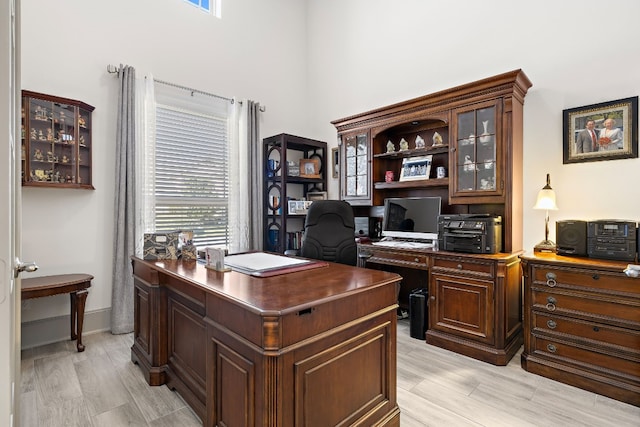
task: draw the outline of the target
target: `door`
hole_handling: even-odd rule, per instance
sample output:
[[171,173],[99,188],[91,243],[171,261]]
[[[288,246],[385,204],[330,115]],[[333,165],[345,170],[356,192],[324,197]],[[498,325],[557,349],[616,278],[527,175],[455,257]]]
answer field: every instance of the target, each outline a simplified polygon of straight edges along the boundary
[[19,126],[20,115],[19,74],[19,44],[17,40],[19,32],[18,16],[19,0],[0,0],[0,69],[4,70],[0,74],[0,136],[0,193],[0,344],[0,408],[0,425],[9,426],[19,426],[18,414],[20,358],[20,303],[19,280],[14,279],[14,267],[16,257],[20,250],[19,242],[20,236],[18,220],[19,216],[20,196],[19,178],[20,168],[15,156],[20,155],[21,149]]

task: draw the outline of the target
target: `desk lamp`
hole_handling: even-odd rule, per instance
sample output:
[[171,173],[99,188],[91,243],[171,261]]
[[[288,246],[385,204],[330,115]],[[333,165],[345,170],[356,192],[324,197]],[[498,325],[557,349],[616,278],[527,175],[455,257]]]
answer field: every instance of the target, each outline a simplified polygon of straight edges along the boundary
[[545,222],[545,239],[534,247],[534,252],[549,252],[556,253],[556,246],[554,242],[549,240],[549,210],[557,210],[556,199],[555,193],[550,185],[550,175],[547,173],[546,180],[547,178],[546,185],[539,191],[534,209],[542,209],[546,211]]

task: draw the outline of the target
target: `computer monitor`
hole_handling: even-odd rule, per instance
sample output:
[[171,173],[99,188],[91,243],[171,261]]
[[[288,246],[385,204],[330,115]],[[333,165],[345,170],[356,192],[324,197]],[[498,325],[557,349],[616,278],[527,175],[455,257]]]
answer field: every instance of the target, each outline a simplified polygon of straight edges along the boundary
[[441,197],[400,197],[385,199],[382,229],[382,235],[386,237],[426,240],[432,241],[438,239],[438,217],[441,212]]

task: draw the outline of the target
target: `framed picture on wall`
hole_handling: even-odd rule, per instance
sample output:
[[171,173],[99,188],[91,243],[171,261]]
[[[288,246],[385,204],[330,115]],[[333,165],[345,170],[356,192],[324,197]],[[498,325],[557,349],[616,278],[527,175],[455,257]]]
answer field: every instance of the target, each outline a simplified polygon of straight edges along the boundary
[[563,164],[630,158],[638,158],[638,96],[634,97],[563,110]]
[[338,178],[339,176],[339,147],[335,147],[331,149],[332,169],[332,178]]

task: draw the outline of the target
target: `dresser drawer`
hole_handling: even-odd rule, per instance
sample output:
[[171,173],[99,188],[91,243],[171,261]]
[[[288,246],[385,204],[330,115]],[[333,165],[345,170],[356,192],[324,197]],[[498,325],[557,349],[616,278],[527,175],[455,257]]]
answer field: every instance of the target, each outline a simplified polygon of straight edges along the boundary
[[640,354],[640,331],[611,326],[605,324],[559,316],[533,311],[532,316],[533,333],[540,334],[538,333],[557,334],[564,335],[574,340],[595,342],[600,345],[608,345],[620,348],[626,352]]
[[534,347],[534,353],[565,365],[570,364],[584,370],[598,371],[606,373],[609,375],[613,374],[620,379],[626,382],[640,385],[640,358],[634,356],[622,357],[614,351],[609,352],[605,349],[600,349],[578,346],[558,340],[536,337]]
[[534,284],[543,284],[549,287],[575,287],[588,288],[594,290],[601,290],[605,292],[624,293],[635,294],[640,297],[640,279],[628,277],[621,272],[619,274],[601,271],[587,270],[572,268],[558,268],[550,266],[534,267],[533,276]]
[[551,291],[532,291],[532,304],[534,309],[547,314],[566,315],[578,315],[582,317],[588,317],[597,322],[612,323],[618,323],[622,326],[636,330],[640,330],[640,300],[620,297],[621,296],[604,296],[600,294],[578,293],[569,293],[558,289]]
[[488,278],[495,278],[495,263],[483,262],[480,260],[468,259],[453,257],[439,257],[435,256],[433,260],[433,264],[432,268],[434,271],[451,272],[456,272],[464,274],[468,274]]

